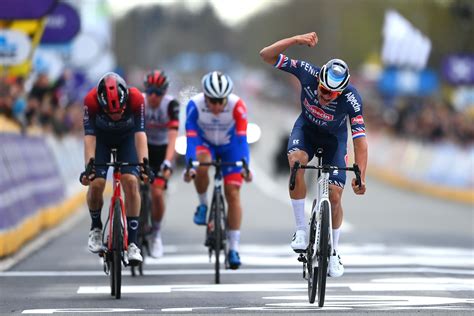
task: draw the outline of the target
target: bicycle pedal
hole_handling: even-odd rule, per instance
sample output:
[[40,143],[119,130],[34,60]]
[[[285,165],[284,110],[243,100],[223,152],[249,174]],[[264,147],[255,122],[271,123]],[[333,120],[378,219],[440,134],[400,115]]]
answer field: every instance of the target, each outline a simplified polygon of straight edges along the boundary
[[300,253],[299,257],[297,259],[298,261],[306,264],[307,263],[307,259],[306,258],[303,254],[304,253]]

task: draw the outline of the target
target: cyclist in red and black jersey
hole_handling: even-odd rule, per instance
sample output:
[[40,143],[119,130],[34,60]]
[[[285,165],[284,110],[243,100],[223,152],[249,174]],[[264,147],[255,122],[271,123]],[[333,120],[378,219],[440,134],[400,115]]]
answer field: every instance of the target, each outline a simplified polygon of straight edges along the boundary
[[[87,165],[93,157],[96,164],[103,164],[110,161],[111,149],[117,148],[117,157],[119,161],[135,163],[148,161],[147,138],[145,132],[145,115],[144,100],[140,91],[133,87],[127,87],[125,80],[115,73],[106,73],[99,81],[97,87],[92,89],[86,96],[84,100],[84,155]],[[140,171],[138,167],[121,167],[122,176],[121,181],[125,197],[125,205],[127,216],[129,246],[127,251],[129,263],[133,265],[143,261],[140,250],[136,245],[137,241],[138,221],[140,209],[140,199],[138,178],[140,172],[146,182],[151,175],[150,169],[146,163]],[[96,253],[102,250],[102,231],[101,210],[103,206],[103,194],[106,182],[107,168],[90,166],[93,170],[92,174],[87,175],[85,171],[80,175],[80,180],[83,185],[88,185],[87,201],[92,222],[89,234],[88,248],[91,252]]]
[[152,201],[152,236],[150,248],[150,255],[156,258],[163,256],[163,247],[160,229],[165,210],[164,190],[166,189],[166,182],[172,174],[172,165],[174,158],[176,139],[178,135],[179,119],[179,103],[175,98],[167,93],[167,89],[169,85],[168,76],[161,70],[151,70],[145,77],[144,82],[145,94],[146,120],[145,129],[147,136],[150,161],[150,165],[155,174],[160,173],[163,178],[157,178],[154,182],[151,189]]

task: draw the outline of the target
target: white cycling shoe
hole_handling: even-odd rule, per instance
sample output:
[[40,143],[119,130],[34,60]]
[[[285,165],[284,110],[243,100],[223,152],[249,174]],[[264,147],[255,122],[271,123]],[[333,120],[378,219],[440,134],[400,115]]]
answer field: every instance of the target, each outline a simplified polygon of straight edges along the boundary
[[88,247],[89,251],[93,253],[97,253],[101,251],[103,247],[102,238],[102,229],[98,228],[93,228],[95,229],[90,230],[88,240]]
[[141,250],[134,244],[136,243],[132,243],[128,245],[127,254],[128,261],[131,266],[136,265],[142,262],[143,262],[143,258],[141,255]]
[[305,230],[297,230],[294,234],[291,243],[291,247],[295,252],[300,253],[304,252],[306,250],[307,246],[307,240],[306,235],[307,235]]
[[163,245],[160,232],[159,234],[158,232],[155,237],[151,239],[150,256],[154,258],[159,258],[163,257]]
[[342,263],[340,255],[336,252],[334,256],[330,256],[328,269],[328,275],[331,277],[339,277],[343,275],[344,271],[344,267]]

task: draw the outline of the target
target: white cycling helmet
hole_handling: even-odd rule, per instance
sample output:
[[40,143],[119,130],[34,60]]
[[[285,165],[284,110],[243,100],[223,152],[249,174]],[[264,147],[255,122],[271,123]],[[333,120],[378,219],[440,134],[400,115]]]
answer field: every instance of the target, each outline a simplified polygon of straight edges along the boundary
[[341,92],[348,86],[350,77],[348,65],[341,59],[332,59],[322,66],[319,72],[318,78],[320,83],[326,88],[332,91],[337,91]]
[[214,71],[207,74],[202,78],[202,82],[203,90],[205,95],[211,98],[226,98],[232,91],[233,87],[233,83],[229,76],[217,71]]

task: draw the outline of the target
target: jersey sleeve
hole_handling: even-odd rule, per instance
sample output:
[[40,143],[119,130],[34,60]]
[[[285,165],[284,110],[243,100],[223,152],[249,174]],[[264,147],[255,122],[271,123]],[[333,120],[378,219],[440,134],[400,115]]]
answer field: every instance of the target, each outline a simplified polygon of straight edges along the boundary
[[310,64],[304,61],[293,59],[283,54],[280,54],[278,59],[274,67],[294,75],[301,81],[309,74],[315,75],[317,73],[317,69]]
[[84,106],[83,121],[84,131],[85,135],[96,135],[95,119],[99,106],[96,97],[95,88],[88,93],[84,99]]
[[170,129],[178,129],[179,127],[179,104],[177,100],[174,99],[169,103],[168,108],[168,116],[169,120],[167,126]]
[[145,107],[144,102],[145,104],[144,98],[141,92],[137,88],[129,88],[129,102],[133,115],[135,125],[134,130],[136,132],[145,132]]
[[240,99],[236,104],[233,111],[233,117],[235,121],[236,139],[237,145],[239,148],[239,152],[241,152],[243,157],[246,159],[247,163],[249,163],[249,148],[247,140],[247,129],[248,123],[247,112],[247,108],[244,102]]
[[345,94],[344,97],[346,97],[349,109],[348,114],[350,122],[352,137],[354,139],[361,137],[366,137],[366,130],[363,115],[363,110],[362,99],[358,92],[354,90]]
[[198,121],[198,112],[197,107],[194,101],[190,100],[187,106],[186,111],[186,125],[185,123],[186,133],[187,144],[186,155],[186,163],[190,160],[196,160],[196,149],[199,139],[198,130],[199,128],[197,123]]

